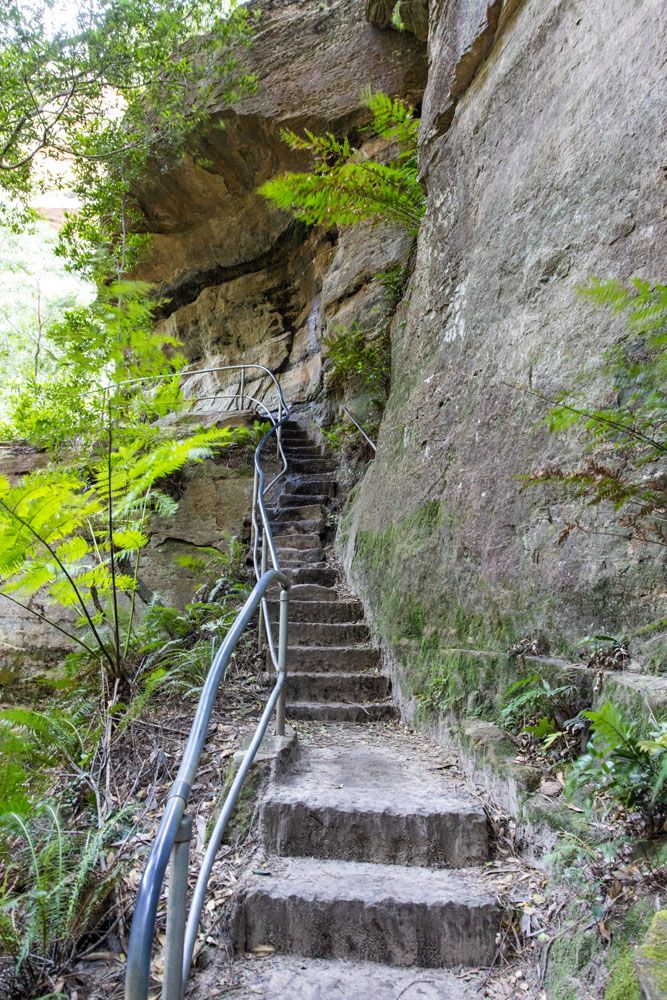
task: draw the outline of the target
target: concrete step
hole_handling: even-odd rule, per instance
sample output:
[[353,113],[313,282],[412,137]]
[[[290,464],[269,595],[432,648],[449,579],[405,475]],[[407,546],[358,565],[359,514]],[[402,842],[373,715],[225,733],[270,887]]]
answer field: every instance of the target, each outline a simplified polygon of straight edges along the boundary
[[278,552],[288,549],[303,549],[308,550],[317,548],[319,549],[321,545],[321,540],[319,532],[282,534],[278,532],[272,532],[274,544]]
[[314,702],[356,705],[366,702],[379,702],[387,700],[391,693],[391,684],[389,678],[383,674],[367,673],[327,672],[329,673],[289,673],[287,680],[287,704],[303,702]]
[[372,670],[380,667],[380,655],[377,649],[369,645],[358,645],[324,646],[311,645],[307,646],[288,646],[288,671],[326,672],[335,671]]
[[284,507],[277,506],[268,510],[270,522],[275,519],[283,521],[304,520],[313,520],[322,518],[324,514],[324,507],[320,504],[301,504]]
[[[303,623],[359,623],[363,617],[363,608],[360,601],[354,600],[298,600],[293,588],[290,594],[290,622]],[[279,605],[277,601],[269,601],[269,606],[272,614],[277,614]]]
[[280,508],[292,507],[293,506],[298,507],[315,504],[320,505],[326,504],[328,497],[325,493],[320,494],[316,493],[309,494],[301,493],[283,493],[278,500],[277,506]]
[[[325,483],[336,486],[337,482],[337,472],[333,471],[329,472],[314,472],[288,470],[287,479],[287,484],[292,488],[293,486],[307,484],[311,489],[314,483],[322,484]],[[318,486],[318,491],[322,488]]]
[[281,565],[287,566],[290,563],[301,566],[303,565],[325,562],[323,548],[317,547],[302,549],[287,547],[277,547],[277,551]]
[[306,457],[302,458],[295,458],[289,461],[289,471],[296,472],[300,471],[311,474],[332,472],[338,468],[338,463],[333,459],[318,457]]
[[278,951],[314,957],[373,961],[391,965],[431,968],[490,965],[493,960],[503,911],[493,896],[484,890],[474,872],[452,872],[423,868],[300,858],[269,858],[266,876],[251,875],[233,915],[232,934],[236,950],[246,952],[261,945],[271,945]]
[[[275,955],[258,961],[254,958],[250,961],[238,958],[231,963],[225,959],[225,972],[231,972],[229,979],[235,983],[228,995],[230,1000],[278,1000],[366,1000],[371,997],[375,1000],[449,1000],[480,1000],[477,980],[482,981],[482,975],[465,982],[448,969],[429,969],[427,978],[420,976],[418,970],[397,968],[369,962],[355,962],[335,960],[307,959],[301,956]],[[225,990],[218,996],[223,1000]]]
[[325,858],[438,868],[483,865],[489,855],[488,827],[485,813],[478,800],[462,791],[461,782],[439,771],[429,770],[423,757],[406,746],[399,757],[387,752],[387,748],[360,741],[353,749],[336,745],[303,749],[295,764],[271,785],[263,800],[261,819],[262,839],[267,850],[281,855]]
[[290,441],[282,443],[287,458],[308,458],[313,457],[317,458],[324,457],[323,450],[320,446],[310,443],[294,443]]
[[311,601],[322,602],[335,602],[339,600],[337,589],[311,584],[298,584],[291,587],[290,592],[290,608],[293,602],[307,602]]
[[292,535],[296,533],[304,534],[317,534],[324,529],[324,518],[315,519],[273,520],[271,517],[270,521],[271,529],[274,536],[288,535]]
[[311,701],[307,702],[292,702],[287,705],[286,712],[287,718],[294,721],[336,722],[345,723],[360,723],[385,721],[396,717],[396,710],[392,701],[386,701],[378,703],[325,703]]
[[301,566],[297,568],[285,568],[285,573],[292,584],[315,584],[327,587],[334,587],[338,579],[337,571],[326,564],[316,566]]
[[308,494],[312,492],[322,494],[330,497],[334,495],[336,485],[333,479],[325,479],[316,477],[305,479],[290,477],[287,488],[291,494],[296,495]]
[[296,646],[301,645],[318,645],[322,646],[351,645],[357,643],[368,643],[370,639],[370,633],[367,625],[363,622],[347,623],[329,623],[301,621],[294,620],[295,612],[292,606],[290,606],[289,643]]

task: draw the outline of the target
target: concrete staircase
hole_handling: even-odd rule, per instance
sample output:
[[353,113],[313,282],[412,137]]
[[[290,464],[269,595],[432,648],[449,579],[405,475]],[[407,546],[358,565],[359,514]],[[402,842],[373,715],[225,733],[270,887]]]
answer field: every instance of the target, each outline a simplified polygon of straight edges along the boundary
[[291,469],[272,515],[282,565],[291,576],[288,719],[301,721],[297,750],[286,765],[279,767],[261,803],[260,834],[265,860],[244,882],[231,917],[231,934],[237,955],[274,950],[275,955],[259,963],[245,962],[234,996],[285,998],[396,999],[474,997],[474,988],[457,978],[452,970],[492,964],[503,911],[481,877],[481,867],[490,856],[485,810],[462,783],[444,773],[431,745],[398,725],[391,697],[391,683],[372,644],[360,603],[347,593],[326,550],[326,508],[335,491],[334,466],[294,423],[283,432]]
[[[327,505],[334,494],[336,461],[328,457],[294,424],[283,429],[283,444],[289,463],[289,473],[273,510],[272,529],[281,564],[291,581],[289,671],[287,690],[287,717],[292,720],[345,721],[375,721],[394,717],[390,679],[382,672],[379,651],[371,645],[369,630],[364,622],[361,603],[339,592],[338,570],[330,561],[325,547]],[[274,600],[271,610],[277,636],[278,605]]]

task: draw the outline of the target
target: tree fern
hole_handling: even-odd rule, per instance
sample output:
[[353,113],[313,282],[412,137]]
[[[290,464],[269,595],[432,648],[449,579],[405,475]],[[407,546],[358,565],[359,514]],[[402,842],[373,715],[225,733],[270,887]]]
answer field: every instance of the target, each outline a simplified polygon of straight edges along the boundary
[[261,194],[308,224],[351,225],[367,220],[386,221],[398,224],[412,234],[417,233],[425,208],[425,199],[417,178],[417,140],[419,123],[412,111],[404,102],[381,93],[367,96],[367,103],[373,114],[372,133],[386,140],[391,149],[391,161],[386,163],[369,159],[363,152],[351,146],[347,138],[340,140],[331,134],[318,136],[307,130],[302,138],[290,130],[283,130],[280,135],[290,148],[310,153],[314,160],[314,170],[309,173],[289,173],[269,181],[259,188]]
[[[141,439],[130,442],[94,461],[89,469],[34,472],[13,487],[0,476],[0,594],[28,605],[31,598],[42,592],[55,605],[75,610],[89,632],[89,642],[66,630],[67,634],[90,652],[96,649],[114,675],[122,672],[122,654],[129,642],[120,642],[117,593],[133,593],[136,587],[139,554],[149,541],[144,522],[152,507],[163,513],[174,511],[174,504],[155,485],[188,463],[202,461],[238,438],[237,432],[224,428],[199,432],[185,439],[161,441],[146,449]],[[102,623],[110,618],[115,622],[110,642],[102,635]]]

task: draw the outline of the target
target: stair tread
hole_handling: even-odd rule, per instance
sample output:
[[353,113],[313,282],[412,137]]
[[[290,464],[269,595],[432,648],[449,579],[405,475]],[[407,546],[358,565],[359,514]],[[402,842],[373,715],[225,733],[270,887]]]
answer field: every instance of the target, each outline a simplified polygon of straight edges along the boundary
[[[305,801],[310,808],[335,808],[342,811],[358,811],[420,816],[455,813],[485,819],[484,809],[477,799],[463,790],[460,781],[442,773],[424,769],[424,759],[407,749],[400,758],[387,754],[386,747],[359,743],[354,749],[342,749],[338,746],[310,748],[302,753],[295,765],[270,786],[265,797],[267,802],[276,801],[282,802]],[[400,796],[395,793],[398,787],[401,791]]]
[[370,644],[361,642],[362,643],[352,643],[345,645],[333,645],[329,646],[311,645],[300,645],[296,646],[288,645],[288,651],[297,650],[302,654],[311,650],[315,654],[319,655],[324,651],[342,655],[348,652],[377,654],[377,647]]
[[391,700],[379,701],[334,702],[329,700],[325,702],[309,701],[287,701],[287,717],[294,719],[317,721],[348,722],[357,724],[380,721],[395,717],[395,706]]
[[478,869],[439,869],[411,866],[380,864],[334,859],[291,858],[272,856],[266,860],[267,875],[249,877],[249,883],[263,894],[285,899],[297,897],[322,903],[360,900],[367,904],[393,902],[401,904],[419,904],[441,908],[453,903],[469,908],[498,906],[496,896],[485,887]]
[[[402,969],[377,963],[307,958],[301,956],[277,955],[246,966],[243,971],[248,977],[247,984],[235,988],[234,996],[241,1000],[275,1000],[279,998],[298,997],[302,1000],[359,1000],[364,997],[372,997],[376,1000],[396,1000],[403,990],[406,1000],[478,1000],[477,983],[465,983],[449,970],[430,969],[426,978],[416,979],[414,968]],[[242,963],[238,961],[231,965],[235,972]]]
[[[289,622],[296,624],[362,624],[367,627],[363,619],[363,610],[360,604],[352,600],[343,599],[323,601],[315,600],[296,600],[290,599]],[[269,599],[269,605],[274,612],[278,607],[278,601]]]

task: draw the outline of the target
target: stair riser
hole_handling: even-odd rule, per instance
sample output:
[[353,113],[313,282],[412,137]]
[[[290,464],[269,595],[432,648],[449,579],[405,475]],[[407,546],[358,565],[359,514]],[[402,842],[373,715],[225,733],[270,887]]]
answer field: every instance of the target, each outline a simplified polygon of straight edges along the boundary
[[297,459],[316,458],[325,458],[322,450],[319,446],[288,442],[283,442],[283,448],[286,455],[289,459],[293,458]]
[[280,507],[270,512],[270,518],[283,521],[318,520],[323,517],[323,509],[321,504],[314,504],[312,505],[290,506],[285,508]]
[[309,550],[321,547],[321,539],[319,533],[309,533],[284,535],[279,533],[273,532],[273,539],[275,547],[278,552],[288,549],[302,549]]
[[383,811],[344,811],[336,807],[322,807],[306,802],[287,802],[266,800],[262,809],[261,826],[263,843],[267,850],[283,856],[321,858],[435,868],[464,867],[482,864],[488,860],[489,850],[486,818],[473,810],[443,814],[421,815],[398,815]]
[[315,520],[314,519],[302,520],[271,520],[271,528],[275,544],[275,537],[289,536],[301,534],[318,534],[323,530],[324,526],[323,518]]
[[319,563],[324,561],[324,553],[321,548],[305,549],[302,550],[282,547],[277,550],[281,566],[288,567],[291,563],[295,569],[309,564]]
[[323,494],[319,494],[314,492],[310,494],[304,494],[286,493],[281,495],[278,501],[279,508],[296,507],[300,507],[306,505],[324,505],[327,501],[329,495]]
[[379,652],[372,648],[360,646],[356,647],[341,647],[334,650],[328,647],[307,647],[290,645],[288,649],[289,665],[290,670],[302,672],[336,672],[358,670],[369,670],[379,667],[380,663]]
[[320,479],[315,478],[310,480],[304,481],[300,479],[290,479],[289,484],[289,495],[320,494],[330,497],[335,494],[335,484],[332,480]]
[[389,679],[382,675],[360,673],[337,675],[292,673],[287,676],[287,702],[307,702],[357,704],[369,701],[374,702],[384,701],[389,698],[391,687]]
[[474,906],[451,902],[441,905],[420,903],[398,902],[387,897],[386,901],[369,904],[360,899],[317,900],[294,897],[276,897],[258,887],[249,893],[243,906],[236,910],[233,935],[237,950],[247,952],[261,945],[272,945],[277,951],[300,954],[308,957],[371,961],[393,965],[429,968],[491,965],[496,949],[495,938],[500,926],[500,909],[491,903]]
[[[303,623],[357,623],[363,618],[363,608],[359,601],[305,601],[297,600],[290,598],[290,622]],[[269,601],[269,605],[273,616],[278,612],[278,602]]]
[[321,458],[315,458],[311,459],[303,458],[298,458],[289,461],[289,471],[309,473],[334,472],[337,468],[337,464],[334,460]]
[[[298,621],[289,623],[289,643],[294,646],[303,645],[311,646],[318,645],[324,646],[331,645],[345,645],[357,643],[369,643],[369,628],[363,623],[348,624],[344,623],[325,624],[319,623]],[[295,614],[290,608],[290,618]]]
[[315,584],[327,587],[334,587],[337,581],[337,575],[336,571],[329,568],[323,568],[301,567],[293,569],[286,568],[285,572],[291,583],[298,584]]

